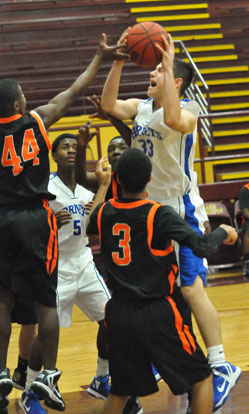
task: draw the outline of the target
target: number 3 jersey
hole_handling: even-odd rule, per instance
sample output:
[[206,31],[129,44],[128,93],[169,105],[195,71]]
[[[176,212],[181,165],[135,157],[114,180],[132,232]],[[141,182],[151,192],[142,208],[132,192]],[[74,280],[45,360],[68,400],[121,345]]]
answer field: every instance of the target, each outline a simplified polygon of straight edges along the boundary
[[[153,98],[139,101],[138,112],[133,122],[133,126],[131,136],[131,146],[143,150],[145,154],[149,157],[152,163],[152,181],[147,185],[148,198],[165,204],[166,200],[178,197],[188,193],[194,183],[193,172],[193,168],[197,130],[190,134],[184,134],[173,130],[164,123],[163,112],[163,108],[153,111]],[[180,100],[181,108],[186,109],[198,118],[200,108],[197,102],[192,100]]]
[[56,200],[50,200],[49,205],[51,207],[55,214],[61,210],[65,210],[72,214],[72,219],[69,223],[62,226],[58,231],[59,252],[75,252],[83,249],[87,245],[89,240],[85,232],[85,227],[87,216],[85,213],[84,205],[91,201],[92,201],[94,194],[83,187],[77,184],[73,193],[64,183],[63,183],[56,173],[50,175],[48,188],[50,192],[56,196]]
[[1,159],[0,170],[0,204],[13,204],[17,205],[20,202],[26,202],[32,200],[50,199],[54,197],[49,193],[47,189],[49,177],[49,162],[48,153],[51,148],[51,144],[48,137],[43,123],[40,117],[35,111],[21,115],[19,114],[6,118],[0,118],[0,155]]

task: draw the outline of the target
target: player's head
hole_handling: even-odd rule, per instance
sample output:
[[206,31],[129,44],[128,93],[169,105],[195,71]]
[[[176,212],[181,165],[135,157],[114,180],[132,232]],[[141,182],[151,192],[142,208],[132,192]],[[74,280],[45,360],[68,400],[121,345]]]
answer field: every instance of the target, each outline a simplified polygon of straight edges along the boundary
[[121,154],[129,148],[124,139],[120,136],[115,136],[117,137],[112,138],[110,142],[109,143],[107,151],[108,153],[108,160],[112,167],[112,170],[116,172],[117,164]]
[[[180,97],[190,85],[193,78],[193,71],[191,66],[181,59],[175,58],[174,63],[173,69],[176,86],[179,92]],[[163,95],[164,83],[164,75],[162,65],[160,62],[156,67],[150,74],[150,84],[148,90],[148,96],[149,96],[155,99],[161,99]]]
[[190,85],[192,81],[193,77],[193,70],[191,66],[183,60],[181,59],[175,58],[174,61],[173,72],[174,70],[174,77],[175,79],[180,78],[182,79],[182,83],[180,89],[180,97]]
[[11,116],[15,114],[21,114],[25,112],[26,106],[26,100],[21,88],[19,84],[16,80],[12,79],[5,78],[0,80],[0,117],[7,117]]
[[150,160],[141,150],[134,148],[129,148],[120,156],[117,167],[117,173],[119,181],[121,185],[126,192],[134,193],[138,193],[144,190],[151,177],[152,165]]
[[73,169],[74,167],[75,161],[75,157],[77,145],[77,136],[73,134],[67,133],[65,133],[60,135],[53,141],[52,148],[52,156],[54,160],[57,164],[58,168],[65,169],[69,169],[67,168]]

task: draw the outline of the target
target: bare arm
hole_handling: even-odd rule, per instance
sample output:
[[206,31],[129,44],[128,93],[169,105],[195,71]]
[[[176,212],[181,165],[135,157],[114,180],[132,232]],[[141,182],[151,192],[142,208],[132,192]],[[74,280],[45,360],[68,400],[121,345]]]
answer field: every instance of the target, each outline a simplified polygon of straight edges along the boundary
[[98,162],[96,168],[96,175],[98,182],[99,185],[98,190],[93,201],[92,207],[87,218],[86,229],[89,222],[91,214],[97,205],[105,201],[106,194],[109,186],[111,182],[111,166],[109,163],[105,172],[104,170],[104,165],[107,160],[107,156],[103,156]]
[[94,78],[99,69],[104,62],[111,61],[114,59],[120,59],[124,60],[129,55],[116,51],[125,45],[118,45],[110,47],[106,44],[106,35],[103,33],[96,54],[87,68],[74,82],[68,89],[55,96],[47,105],[36,108],[35,111],[40,115],[43,120],[45,127],[48,128],[62,117],[67,110],[85,91]]
[[96,134],[96,132],[90,132],[90,122],[81,127],[77,135],[77,146],[75,160],[75,179],[77,183],[85,187],[90,190],[95,192],[97,190],[98,186],[97,178],[95,172],[86,172],[86,153],[87,145]]
[[[174,64],[174,46],[173,39],[169,33],[166,37],[162,35],[165,46],[165,50],[158,45],[156,46],[160,51],[162,55],[162,70],[164,74],[164,94],[163,98],[164,116],[164,121],[166,125],[175,130],[184,133],[192,133],[196,127],[196,123],[197,119],[191,112],[181,108],[179,100],[179,93],[178,91],[180,87],[182,82],[181,78],[174,78],[173,66]],[[177,83],[178,89],[176,86]]]

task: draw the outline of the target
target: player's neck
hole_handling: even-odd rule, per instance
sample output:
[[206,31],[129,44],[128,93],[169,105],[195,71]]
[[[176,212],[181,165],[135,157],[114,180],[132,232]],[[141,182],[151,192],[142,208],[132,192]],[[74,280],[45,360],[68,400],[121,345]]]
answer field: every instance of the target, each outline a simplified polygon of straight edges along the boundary
[[142,192],[134,193],[128,192],[123,189],[122,192],[123,198],[126,199],[138,200],[145,199],[146,197],[146,192],[145,188]]
[[74,170],[70,170],[66,171],[59,169],[57,170],[57,174],[63,183],[73,192],[74,192],[76,185],[75,177],[74,174]]

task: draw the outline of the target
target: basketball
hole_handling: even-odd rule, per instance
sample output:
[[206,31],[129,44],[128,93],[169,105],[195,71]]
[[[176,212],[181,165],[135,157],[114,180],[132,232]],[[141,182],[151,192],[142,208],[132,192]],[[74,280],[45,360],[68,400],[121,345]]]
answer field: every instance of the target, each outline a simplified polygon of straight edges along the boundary
[[154,67],[161,62],[161,52],[157,49],[156,44],[157,43],[163,48],[165,49],[164,43],[161,36],[166,34],[166,32],[162,26],[154,22],[147,21],[147,22],[138,23],[131,27],[128,33],[127,38],[126,50],[131,56],[131,60],[136,64],[140,66],[147,67]]

